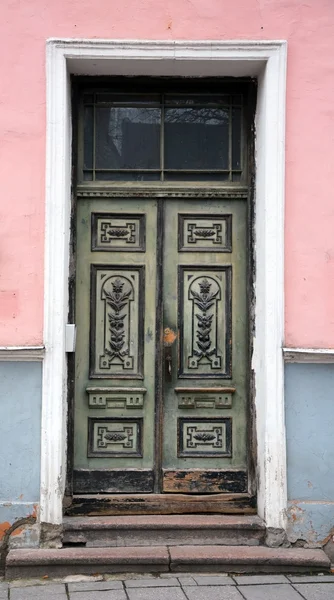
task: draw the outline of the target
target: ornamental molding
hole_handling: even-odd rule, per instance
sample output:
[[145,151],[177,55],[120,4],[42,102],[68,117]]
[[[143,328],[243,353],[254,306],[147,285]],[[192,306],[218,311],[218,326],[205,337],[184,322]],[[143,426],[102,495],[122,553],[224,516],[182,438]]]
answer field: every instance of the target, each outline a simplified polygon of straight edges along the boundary
[[44,358],[45,350],[44,346],[2,346],[0,349],[0,362],[9,361],[13,362],[18,361],[24,362],[25,361],[42,361]]
[[124,188],[112,188],[114,189],[102,190],[95,189],[93,190],[81,189],[77,190],[76,198],[96,198],[100,199],[107,198],[181,198],[204,199],[216,198],[227,199],[247,199],[249,195],[247,188],[235,190],[231,190],[212,188],[184,189],[166,189],[138,188],[134,189]]
[[312,348],[295,348],[283,347],[283,353],[284,361],[287,363],[310,363],[325,364],[334,363],[334,349],[326,348],[320,348],[316,349]]

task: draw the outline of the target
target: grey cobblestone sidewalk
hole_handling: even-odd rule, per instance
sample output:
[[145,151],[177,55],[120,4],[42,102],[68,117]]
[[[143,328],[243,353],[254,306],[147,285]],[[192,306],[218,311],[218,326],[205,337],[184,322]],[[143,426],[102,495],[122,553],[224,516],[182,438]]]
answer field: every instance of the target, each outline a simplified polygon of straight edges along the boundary
[[253,575],[245,576],[207,575],[193,573],[187,574],[164,574],[156,577],[151,575],[97,576],[92,578],[75,576],[53,581],[31,580],[24,580],[9,582],[0,582],[0,600],[155,600],[334,600],[334,575],[317,575],[313,576],[289,575]]

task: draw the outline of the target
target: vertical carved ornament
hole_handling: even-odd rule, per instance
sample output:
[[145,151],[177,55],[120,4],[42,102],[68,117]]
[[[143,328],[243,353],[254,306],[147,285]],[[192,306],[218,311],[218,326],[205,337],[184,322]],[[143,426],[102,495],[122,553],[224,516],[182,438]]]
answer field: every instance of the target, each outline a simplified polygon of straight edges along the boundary
[[[102,365],[108,364],[108,368],[113,363],[122,365],[124,369],[133,368],[133,358],[130,354],[130,303],[134,298],[134,291],[132,283],[124,277],[116,277],[107,280],[110,290],[109,292],[105,283],[102,289],[102,293],[106,302],[106,311],[109,327],[109,331],[106,336],[105,353],[102,357]],[[109,356],[107,361],[105,355]]]
[[93,295],[91,321],[92,325],[91,338],[91,376],[109,379],[116,378],[142,378],[143,360],[143,333],[144,319],[139,316],[143,314],[144,303],[143,299],[144,287],[144,267],[140,266],[134,269],[126,266],[122,267],[92,266],[92,283]]
[[180,359],[179,378],[231,378],[232,332],[231,307],[231,266],[219,267],[207,265],[207,267],[199,266],[179,266],[179,307],[178,314],[180,330]]
[[199,362],[204,359],[210,363],[212,369],[219,369],[221,366],[221,356],[218,356],[217,345],[218,324],[217,321],[218,314],[217,307],[217,303],[221,298],[221,289],[218,283],[210,278],[203,277],[195,280],[189,288],[189,295],[194,305],[193,312],[192,352],[188,359],[188,364],[189,368],[197,368]]

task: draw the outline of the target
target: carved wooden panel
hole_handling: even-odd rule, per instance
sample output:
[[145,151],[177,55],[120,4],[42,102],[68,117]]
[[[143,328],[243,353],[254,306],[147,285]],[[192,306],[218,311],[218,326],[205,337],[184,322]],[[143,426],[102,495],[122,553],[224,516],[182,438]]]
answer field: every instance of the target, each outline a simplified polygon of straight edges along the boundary
[[223,267],[209,266],[204,267],[200,266],[179,266],[179,306],[180,348],[180,361],[179,378],[231,378],[232,334],[231,309],[231,282],[232,270],[231,266]]
[[210,457],[214,456],[221,457],[230,457],[232,450],[232,437],[231,418],[215,418],[211,419],[201,418],[196,419],[188,418],[178,418],[178,457]]
[[194,215],[184,214],[179,214],[178,219],[178,247],[179,251],[188,252],[232,252],[232,215],[207,215],[199,213]]
[[234,388],[215,388],[208,389],[190,388],[175,388],[178,398],[178,408],[187,409],[224,409],[232,407],[232,395],[234,392]]
[[143,346],[145,266],[134,267],[119,265],[120,266],[92,265],[91,290],[91,336],[90,359],[90,378],[120,379],[124,378],[143,379]]
[[125,252],[134,251],[141,252],[145,251],[146,222],[145,215],[112,213],[92,213],[92,251],[127,251]]
[[142,457],[142,438],[143,418],[130,419],[120,418],[108,418],[104,419],[98,418],[88,418],[88,457]]
[[144,394],[147,392],[145,388],[100,388],[92,387],[86,389],[89,399],[88,403],[90,408],[113,409],[139,409],[143,408],[144,402]]

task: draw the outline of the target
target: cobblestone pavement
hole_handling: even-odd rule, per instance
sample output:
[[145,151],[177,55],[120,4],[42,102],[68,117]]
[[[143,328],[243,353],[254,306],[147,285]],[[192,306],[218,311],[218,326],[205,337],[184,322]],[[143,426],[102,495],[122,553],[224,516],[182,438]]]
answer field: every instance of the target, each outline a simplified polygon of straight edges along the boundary
[[133,575],[97,576],[91,577],[77,576],[67,577],[62,580],[45,581],[41,580],[21,580],[10,582],[0,582],[0,600],[159,600],[334,600],[334,575],[299,576],[295,575],[253,575],[245,576],[207,575],[192,573],[186,574],[176,573],[157,576],[149,575]]

